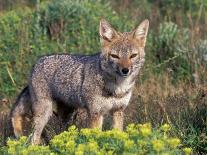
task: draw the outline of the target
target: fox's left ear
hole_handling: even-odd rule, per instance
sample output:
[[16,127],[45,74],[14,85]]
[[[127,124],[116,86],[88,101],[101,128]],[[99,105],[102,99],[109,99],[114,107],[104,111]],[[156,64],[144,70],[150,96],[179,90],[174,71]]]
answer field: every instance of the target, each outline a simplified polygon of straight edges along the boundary
[[146,42],[147,33],[148,33],[149,24],[149,20],[145,19],[147,20],[145,20],[132,32],[133,36],[133,38],[137,40],[140,46],[144,47]]
[[108,23],[105,19],[101,19],[99,29],[100,40],[102,44],[102,45],[106,44],[110,42],[115,38],[116,38],[117,34],[116,30],[112,27],[110,23]]

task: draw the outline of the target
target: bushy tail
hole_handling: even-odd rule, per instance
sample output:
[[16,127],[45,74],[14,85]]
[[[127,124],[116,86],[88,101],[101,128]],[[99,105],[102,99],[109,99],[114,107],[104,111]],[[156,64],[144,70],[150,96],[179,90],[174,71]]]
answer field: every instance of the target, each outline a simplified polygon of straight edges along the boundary
[[9,112],[5,112],[7,113],[1,113],[0,116],[0,146],[2,146],[6,144],[6,141],[8,137],[12,137],[14,136],[13,131],[13,130],[12,126]]
[[12,113],[19,104],[21,106],[21,110],[25,109],[23,108],[25,104],[30,104],[31,102],[29,90],[29,88],[27,85],[21,92],[18,96],[16,100],[16,101],[12,107],[11,111],[11,115]]

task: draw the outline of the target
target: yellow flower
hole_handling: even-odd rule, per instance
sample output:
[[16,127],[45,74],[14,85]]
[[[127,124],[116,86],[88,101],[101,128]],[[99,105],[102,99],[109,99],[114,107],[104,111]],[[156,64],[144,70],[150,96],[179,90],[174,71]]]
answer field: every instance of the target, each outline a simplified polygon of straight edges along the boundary
[[28,155],[29,154],[28,150],[24,149],[21,153],[23,155]]
[[147,144],[147,142],[143,140],[138,140],[137,143],[138,146],[142,148],[146,146]]
[[192,153],[192,149],[187,147],[183,149],[183,150],[185,154],[186,155],[190,155]]
[[153,148],[156,152],[160,152],[162,149],[163,151],[164,145],[163,141],[159,140],[153,140],[152,142]]
[[80,152],[78,151],[83,152],[84,152],[85,146],[84,144],[79,144],[76,151]]
[[113,155],[115,153],[113,151],[109,151],[108,150],[107,155]]
[[170,128],[169,124],[165,124],[159,128],[158,132],[153,133],[157,129],[152,129],[151,124],[147,123],[145,124],[137,124],[139,125],[132,124],[128,126],[126,132],[124,132],[115,129],[106,131],[101,131],[98,129],[82,129],[79,131],[75,126],[71,126],[68,131],[66,131],[54,137],[50,142],[51,147],[47,146],[31,145],[25,145],[27,141],[27,137],[23,137],[18,140],[8,140],[7,145],[6,151],[10,154],[14,154],[18,151],[20,154],[25,155],[32,154],[32,153],[41,155],[46,154],[51,155],[55,155],[58,153],[51,153],[55,151],[54,148],[58,150],[60,154],[72,154],[76,155],[93,154],[102,155],[106,154],[110,155],[117,153],[129,155],[136,154],[141,154],[154,153],[158,154],[165,155],[176,153],[181,153],[188,155],[192,153],[192,148],[183,148],[182,150],[178,147],[181,143],[180,139],[176,138],[171,138],[167,136],[167,132]]
[[139,128],[141,134],[145,137],[149,136],[149,134],[150,136],[152,132],[151,125],[148,123],[141,125]]
[[74,152],[75,146],[75,142],[73,140],[69,140],[66,144],[66,149],[70,152]]
[[77,130],[76,126],[74,125],[73,125],[69,127],[69,131],[72,131]]
[[27,137],[26,136],[22,136],[19,140],[20,143],[25,143],[27,139]]
[[19,144],[17,143],[19,142],[12,140],[8,140],[7,145],[10,147],[14,147]]
[[165,124],[161,126],[161,130],[163,130],[165,132],[169,131],[171,127],[170,126],[169,124]]
[[127,140],[128,138],[128,134],[117,129],[113,129],[113,131],[112,129],[114,137],[118,138],[122,140]]
[[93,141],[88,142],[88,146],[87,146],[89,151],[92,152],[97,152],[99,147],[97,143],[98,142],[96,142],[92,140]]
[[11,154],[15,154],[16,150],[16,148],[14,147],[9,147],[8,149],[8,153]]
[[78,128],[77,130],[76,126],[72,125],[73,126],[69,127],[68,131],[70,132],[66,133],[68,132],[63,132],[67,135],[64,136],[69,136],[70,139],[74,139],[78,134]]
[[[97,153],[96,151],[96,155],[105,155],[106,153],[107,152],[103,149],[100,149]],[[114,153],[110,154],[112,155]],[[109,154],[108,154],[106,155],[111,155]]]
[[126,131],[130,136],[134,136],[138,135],[139,132],[136,125],[135,127],[135,124],[130,124],[129,126],[128,124]]
[[124,144],[124,148],[127,150],[129,150],[133,148],[134,146],[134,141],[130,140],[126,140]]
[[80,131],[82,135],[86,136],[87,137],[91,135],[90,129],[86,129],[88,128],[84,129],[80,129],[82,130]]
[[180,143],[180,139],[176,138],[169,138],[171,139],[167,140],[168,143],[171,148],[176,148]]
[[77,151],[76,150],[75,155],[83,155],[85,153],[82,151]]

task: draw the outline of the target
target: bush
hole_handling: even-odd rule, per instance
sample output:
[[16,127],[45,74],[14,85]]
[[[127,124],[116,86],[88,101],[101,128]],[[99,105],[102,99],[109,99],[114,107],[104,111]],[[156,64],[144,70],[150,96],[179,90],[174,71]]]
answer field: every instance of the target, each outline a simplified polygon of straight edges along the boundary
[[84,1],[80,0],[76,1],[70,0],[62,0],[58,1],[54,0],[41,12],[43,16],[42,24],[46,26],[51,38],[59,42],[64,49],[61,50],[71,52],[69,53],[79,52],[88,54],[89,53],[95,53],[100,49],[99,45],[99,41],[98,28],[101,17],[105,17],[117,27],[123,30],[125,30],[131,26],[131,22],[125,21],[124,24],[116,12],[112,10],[109,3],[103,3],[99,0],[98,1],[94,0],[90,0]]
[[7,143],[8,146],[4,148],[4,152],[10,154],[34,154],[75,154],[79,155],[84,154],[158,154],[179,154],[183,153],[190,154],[192,149],[188,148],[181,149],[182,145],[179,139],[174,137],[170,137],[168,133],[170,129],[170,126],[166,124],[157,129],[152,129],[150,124],[140,124],[136,125],[132,124],[127,127],[126,132],[122,132],[118,130],[101,131],[97,129],[82,129],[79,131],[75,126],[71,126],[68,131],[66,131],[54,137],[50,142],[50,146],[32,146],[28,144],[28,139],[25,137],[20,138],[18,141],[14,140],[9,140]]
[[156,72],[168,71],[172,76],[174,81],[176,81],[180,79],[185,80],[183,79],[188,80],[190,81],[192,73],[191,66],[189,61],[187,55],[189,51],[185,51],[184,48],[185,50],[188,46],[189,38],[190,37],[189,33],[187,29],[180,29],[175,23],[171,22],[165,22],[160,24],[159,28],[158,33],[154,33],[150,38],[150,48],[152,53],[150,53],[152,63],[155,63],[157,66],[157,68],[155,67]]
[[50,52],[47,51],[55,50],[54,46],[50,43],[48,38],[42,34],[39,34],[39,31],[36,31],[36,27],[34,26],[36,23],[36,17],[34,11],[28,8],[24,8],[24,10],[17,10],[9,12],[0,17],[0,36],[1,34],[0,43],[0,67],[2,68],[0,72],[0,83],[1,81],[0,90],[1,99],[6,96],[13,96],[16,91],[19,87],[25,83],[29,72],[31,67],[35,63],[33,62],[37,59],[37,55],[45,54]]
[[207,49],[206,51],[207,47],[207,40],[200,40],[197,46],[197,51],[198,49],[197,54],[199,56],[197,56],[199,60],[197,61],[200,61],[201,65],[202,63],[204,67],[205,65],[207,69]]

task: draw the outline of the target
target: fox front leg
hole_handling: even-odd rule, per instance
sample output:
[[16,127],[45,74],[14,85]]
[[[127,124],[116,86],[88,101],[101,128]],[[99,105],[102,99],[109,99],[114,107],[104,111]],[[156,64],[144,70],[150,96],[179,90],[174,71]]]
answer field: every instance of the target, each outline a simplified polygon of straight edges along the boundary
[[49,120],[49,119],[52,115],[52,101],[50,100],[45,99],[43,100],[39,100],[39,102],[34,104],[34,119],[33,117],[34,123],[34,131],[31,141],[32,144],[35,145],[40,144],[41,140],[41,135],[43,130],[45,126]]
[[124,114],[122,109],[120,110],[114,111],[112,115],[113,115],[113,128],[118,129],[122,131],[123,129],[123,124]]
[[89,127],[92,128],[98,128],[102,130],[103,120],[103,115],[96,113],[92,113],[94,114],[90,114],[90,118]]
[[23,116],[19,115],[16,115],[12,116],[12,124],[14,131],[14,133],[17,139],[18,138],[22,136],[23,136]]

